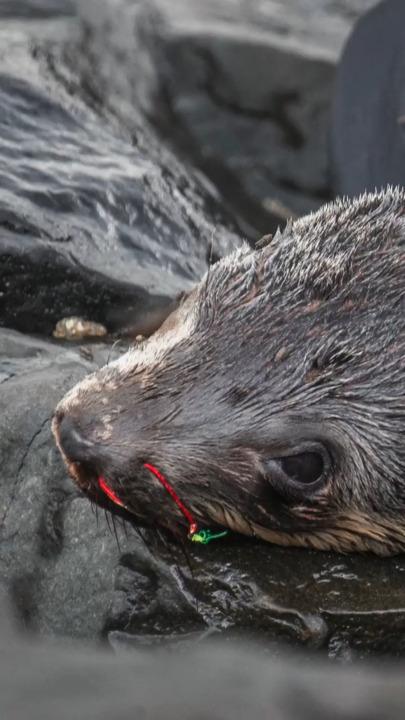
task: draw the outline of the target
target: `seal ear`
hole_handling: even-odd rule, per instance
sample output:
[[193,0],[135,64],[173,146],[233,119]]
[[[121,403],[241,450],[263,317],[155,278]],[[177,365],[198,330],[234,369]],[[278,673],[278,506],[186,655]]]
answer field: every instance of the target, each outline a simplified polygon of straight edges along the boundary
[[292,449],[282,456],[265,459],[265,473],[268,480],[277,493],[288,498],[294,498],[312,495],[321,489],[326,483],[331,465],[329,455],[324,447],[318,443]]

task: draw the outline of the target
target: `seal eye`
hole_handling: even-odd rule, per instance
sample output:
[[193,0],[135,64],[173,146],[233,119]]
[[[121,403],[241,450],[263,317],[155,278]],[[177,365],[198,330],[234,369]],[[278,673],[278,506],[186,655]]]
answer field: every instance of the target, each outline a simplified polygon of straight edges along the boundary
[[322,456],[315,452],[304,452],[299,454],[286,457],[279,459],[282,470],[289,478],[296,482],[304,484],[310,484],[315,482],[322,476],[324,469],[324,461]]
[[267,479],[274,490],[287,498],[295,499],[307,495],[311,495],[323,487],[326,481],[330,467],[330,460],[327,451],[320,443],[312,444],[297,448],[297,452],[290,452],[286,456],[268,458],[265,462],[265,471]]

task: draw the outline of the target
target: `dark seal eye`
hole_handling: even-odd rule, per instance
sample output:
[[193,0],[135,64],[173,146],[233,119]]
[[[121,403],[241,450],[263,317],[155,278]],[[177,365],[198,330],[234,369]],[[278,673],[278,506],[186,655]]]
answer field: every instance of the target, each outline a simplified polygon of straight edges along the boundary
[[312,444],[308,447],[297,448],[297,452],[291,451],[284,456],[267,458],[265,462],[265,473],[270,484],[277,493],[287,498],[295,499],[300,497],[309,496],[323,487],[327,480],[330,467],[330,458],[325,448],[319,444]]
[[286,476],[298,483],[309,484],[316,482],[322,476],[324,469],[324,460],[322,456],[315,452],[305,452],[298,454],[278,459],[282,469]]

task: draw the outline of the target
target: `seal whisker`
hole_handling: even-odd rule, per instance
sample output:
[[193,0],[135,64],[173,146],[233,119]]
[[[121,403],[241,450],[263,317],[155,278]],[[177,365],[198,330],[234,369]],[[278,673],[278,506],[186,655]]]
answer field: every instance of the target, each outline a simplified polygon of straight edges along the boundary
[[115,538],[118,550],[121,554],[121,548],[117,531],[116,522],[116,516],[112,513],[111,512],[112,525]]
[[114,349],[121,344],[122,344],[122,342],[119,338],[112,343],[112,344],[109,350],[108,356],[107,358],[106,365],[107,367],[110,363],[110,361],[111,355]]
[[112,534],[112,530],[110,522],[111,513],[105,509],[104,512],[105,517],[108,528],[110,533]]

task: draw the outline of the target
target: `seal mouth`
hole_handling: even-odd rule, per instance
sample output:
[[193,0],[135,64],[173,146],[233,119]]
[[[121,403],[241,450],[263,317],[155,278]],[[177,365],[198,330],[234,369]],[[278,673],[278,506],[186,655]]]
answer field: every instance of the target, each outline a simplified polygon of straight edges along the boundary
[[[64,415],[60,412],[55,414],[52,423],[52,430],[57,444],[69,474],[75,483],[91,502],[129,522],[133,526],[154,527],[168,530],[180,540],[185,534],[190,540],[206,544],[213,539],[225,536],[231,529],[248,535],[252,533],[241,527],[241,515],[238,522],[229,522],[229,518],[236,520],[233,511],[221,507],[221,503],[199,497],[197,503],[194,498],[180,497],[175,488],[157,467],[143,460],[128,472],[117,475],[116,468],[110,475],[101,458],[96,456],[97,445],[84,440],[73,426],[69,426],[70,438],[61,432],[61,424]],[[77,456],[72,460],[72,451]]]
[[132,525],[145,524],[145,519],[122,502],[106,482],[106,489],[100,485],[99,480],[103,478],[91,472],[80,463],[72,462],[65,459],[68,472],[73,481],[90,502],[93,505],[97,506],[106,511],[121,518]]
[[57,413],[53,416],[51,427],[56,443],[66,467],[69,475],[77,487],[81,490],[91,503],[109,512],[113,515],[117,515],[134,526],[147,523],[143,513],[131,507],[127,504],[119,499],[117,494],[113,491],[108,482],[109,493],[104,490],[103,486],[100,486],[99,479],[103,477],[100,473],[98,468],[87,462],[81,462],[73,460],[68,456],[61,441],[60,430],[60,417]]
[[116,494],[110,487],[103,477],[104,476],[99,476],[98,480],[98,484],[100,488],[104,493],[114,504],[119,506],[125,508],[124,503],[120,500]]
[[[149,463],[144,463],[144,468],[148,470],[151,474],[155,476],[167,492],[179,510],[183,515],[188,524],[188,537],[191,541],[206,544],[212,540],[224,537],[228,534],[228,530],[221,528],[212,529],[210,528],[199,529],[196,518],[191,511],[182,501],[177,494],[173,487],[166,478],[156,467]],[[119,508],[123,508],[126,511],[131,512],[129,507],[127,507],[123,501],[111,487],[101,474],[98,478],[98,487],[113,504]]]

